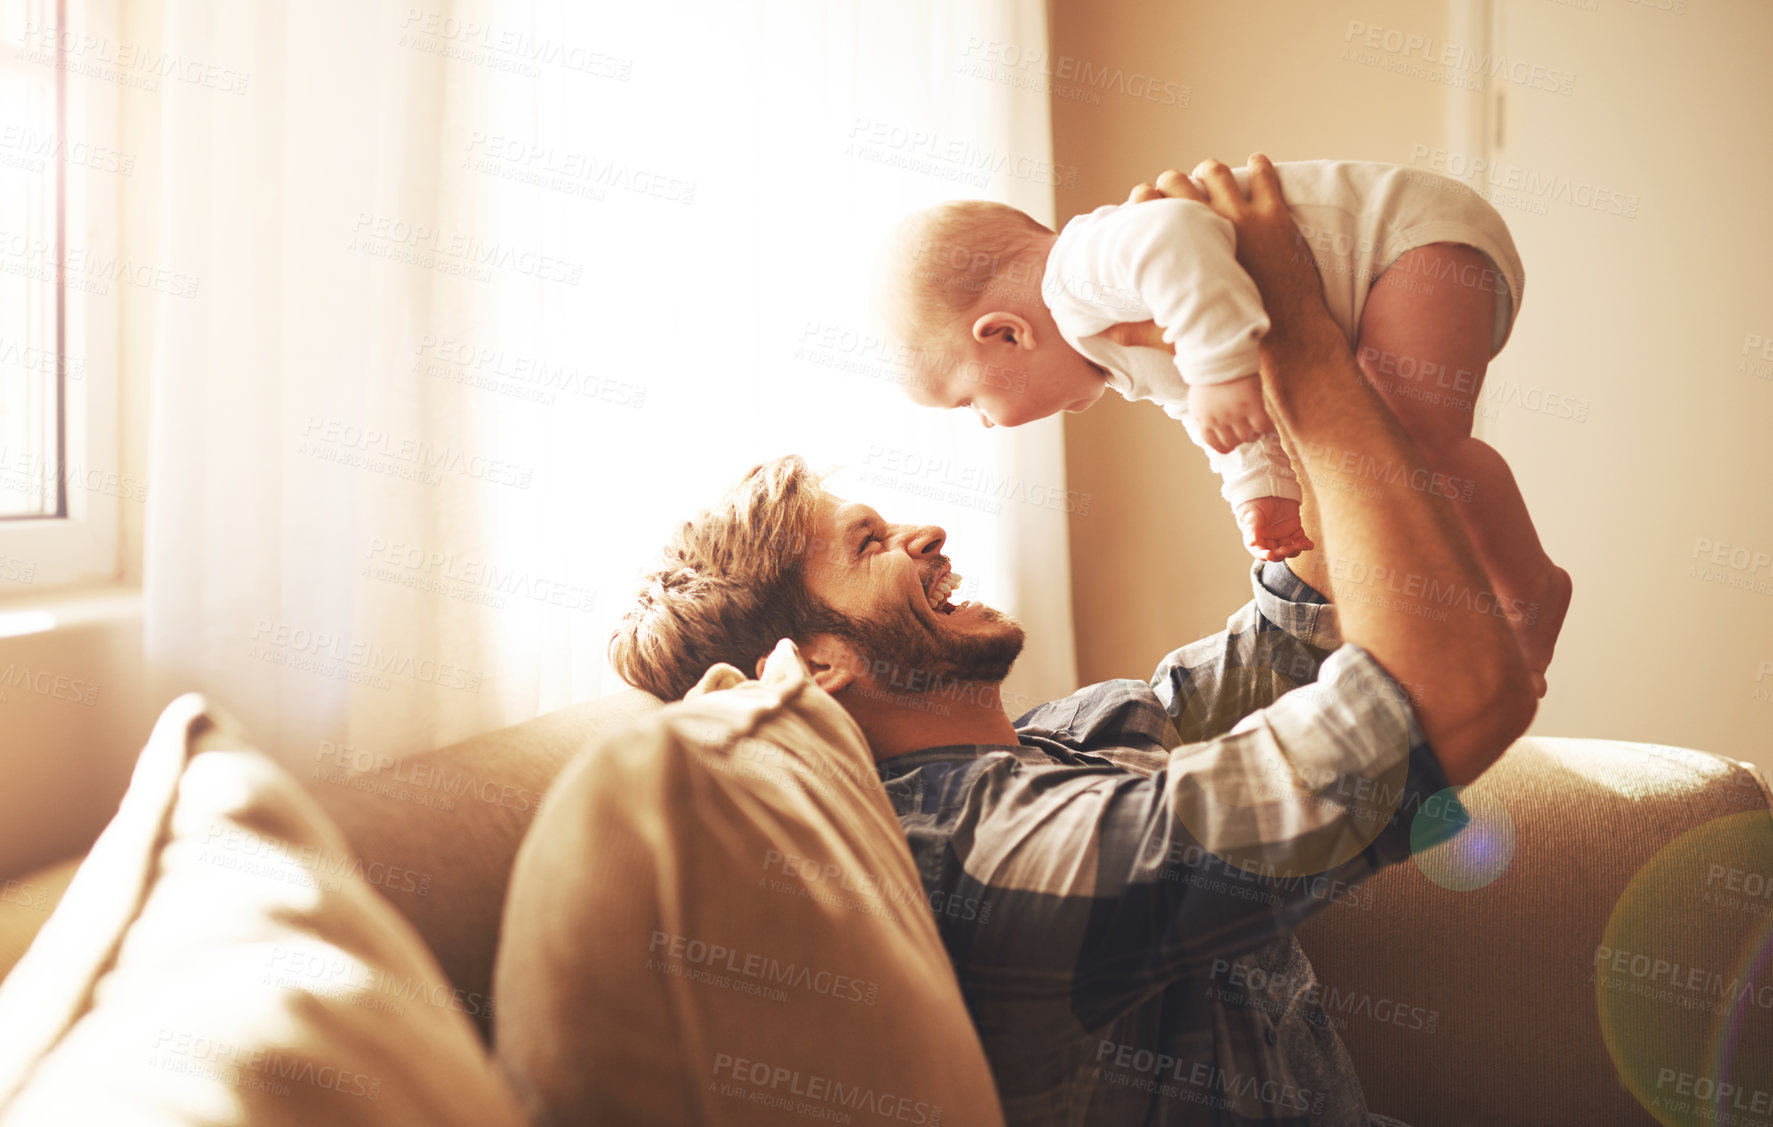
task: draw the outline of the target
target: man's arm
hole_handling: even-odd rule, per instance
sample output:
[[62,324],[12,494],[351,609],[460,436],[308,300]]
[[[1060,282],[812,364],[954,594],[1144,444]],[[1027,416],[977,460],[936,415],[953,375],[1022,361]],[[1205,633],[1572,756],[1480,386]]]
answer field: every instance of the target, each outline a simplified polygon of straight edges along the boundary
[[[1419,450],[1363,378],[1339,328],[1328,314],[1314,260],[1285,207],[1273,166],[1259,154],[1251,158],[1250,195],[1247,200],[1226,165],[1207,161],[1195,170],[1214,208],[1236,228],[1238,259],[1257,284],[1273,324],[1262,342],[1262,379],[1272,418],[1290,450],[1332,447],[1401,471],[1365,479],[1361,493],[1333,488],[1306,489],[1315,502],[1320,560],[1314,574],[1337,604],[1343,641],[1365,648],[1410,693],[1419,723],[1452,782],[1475,780],[1526,728],[1537,709],[1527,670],[1505,620],[1484,609],[1494,603],[1487,578],[1449,501],[1412,488],[1413,470],[1427,465]],[[1179,173],[1167,172],[1158,180],[1157,192],[1197,200],[1201,193]],[[1294,457],[1303,478],[1317,476],[1310,465]]]
[[[989,919],[939,921],[964,978],[976,987],[1046,997],[1061,989],[1072,1012],[1092,1029],[1158,989],[1271,942],[1333,902],[1359,900],[1358,884],[1377,871],[1457,832],[1466,822],[1457,804],[1430,801],[1450,784],[1398,687],[1369,653],[1343,645],[1322,659],[1302,641],[1252,621],[1258,612],[1246,606],[1223,633],[1167,658],[1150,687],[1121,681],[1095,687],[1089,710],[1063,714],[1061,743],[1105,758],[1122,769],[1052,765],[1039,751],[991,756],[923,776],[913,842],[942,839],[941,902],[991,904]],[[1155,755],[1148,748],[1164,712],[1190,742]]]

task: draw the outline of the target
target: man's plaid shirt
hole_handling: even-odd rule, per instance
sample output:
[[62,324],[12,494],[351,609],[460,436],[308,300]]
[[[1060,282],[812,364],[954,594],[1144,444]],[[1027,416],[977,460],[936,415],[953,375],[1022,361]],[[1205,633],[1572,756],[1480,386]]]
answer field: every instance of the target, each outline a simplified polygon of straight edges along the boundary
[[[1105,681],[1039,707],[1017,720],[1019,746],[968,745],[933,748],[883,761],[877,767],[904,828],[1012,1125],[1369,1124],[1353,1064],[1326,1018],[1311,967],[1291,931],[1315,910],[1364,895],[1353,885],[1381,867],[1409,857],[1413,815],[1449,782],[1422,735],[1405,693],[1364,649],[1341,644],[1333,607],[1282,564],[1256,564],[1252,573],[1255,598],[1231,616],[1224,631],[1174,651],[1149,679]],[[1456,815],[1430,822],[1428,840],[1441,841],[1462,826]]]

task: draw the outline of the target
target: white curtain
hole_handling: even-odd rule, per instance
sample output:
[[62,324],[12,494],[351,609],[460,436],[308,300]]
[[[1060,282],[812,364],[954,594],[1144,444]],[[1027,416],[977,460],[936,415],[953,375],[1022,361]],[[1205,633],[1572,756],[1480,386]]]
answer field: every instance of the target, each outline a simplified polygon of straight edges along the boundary
[[156,251],[167,267],[200,279],[196,298],[162,297],[154,321],[145,571],[148,655],[165,691],[198,686],[241,717],[264,745],[298,762],[327,742],[398,755],[620,689],[604,658],[606,639],[668,531],[761,459],[799,450],[820,466],[847,465],[829,484],[896,519],[944,523],[956,570],[978,582],[970,592],[1021,617],[1031,640],[1006,694],[1022,704],[1075,689],[1059,421],[986,433],[969,414],[914,408],[900,394],[894,357],[868,330],[865,271],[879,237],[906,211],[947,197],[1001,198],[1050,222],[1053,180],[1046,98],[975,62],[990,50],[1040,51],[1046,41],[1042,0],[720,1],[688,5],[562,2],[232,3],[169,0],[148,19],[164,50],[245,76],[244,91],[163,82],[156,108],[162,169]]

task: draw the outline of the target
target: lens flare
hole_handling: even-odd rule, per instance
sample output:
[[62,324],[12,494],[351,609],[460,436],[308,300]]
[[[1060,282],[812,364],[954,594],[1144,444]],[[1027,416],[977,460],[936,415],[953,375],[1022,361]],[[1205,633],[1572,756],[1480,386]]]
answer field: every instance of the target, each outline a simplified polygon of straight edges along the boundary
[[1670,1126],[1773,1123],[1773,814],[1760,810],[1718,817],[1677,837],[1641,867],[1617,900],[1590,967],[1602,1035],[1621,1081],[1657,1121]]
[[1439,886],[1455,891],[1472,891],[1489,885],[1506,871],[1514,856],[1515,832],[1513,821],[1500,800],[1486,793],[1461,786],[1445,788],[1423,802],[1411,821],[1411,842],[1414,862],[1426,877]]

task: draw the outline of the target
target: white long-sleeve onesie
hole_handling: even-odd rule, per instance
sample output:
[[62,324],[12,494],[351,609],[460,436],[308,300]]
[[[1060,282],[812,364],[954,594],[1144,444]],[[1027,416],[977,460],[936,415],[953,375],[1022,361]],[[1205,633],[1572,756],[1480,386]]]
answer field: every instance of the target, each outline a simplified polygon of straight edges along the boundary
[[[1135,205],[1109,205],[1073,219],[1063,228],[1048,257],[1042,295],[1069,344],[1110,372],[1109,384],[1130,400],[1154,400],[1183,424],[1225,482],[1221,493],[1234,507],[1255,497],[1301,498],[1300,488],[1277,434],[1269,433],[1222,456],[1208,448],[1187,408],[1188,385],[1224,382],[1258,372],[1258,345],[1270,324],[1253,281],[1236,261],[1234,228],[1204,204],[1186,200],[1161,200]],[[1286,205],[1315,256],[1330,312],[1353,347],[1369,287],[1406,250],[1446,241],[1472,246],[1491,260],[1496,295],[1493,352],[1503,347],[1517,311],[1525,277],[1504,220],[1475,192],[1454,180],[1414,169],[1366,162],[1312,161],[1275,164]],[[1116,324],[1155,321],[1175,355],[1149,348],[1123,346],[1101,335]],[[1240,186],[1247,185],[1248,169],[1233,170]]]

